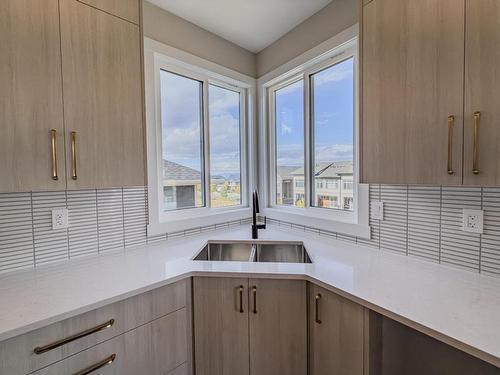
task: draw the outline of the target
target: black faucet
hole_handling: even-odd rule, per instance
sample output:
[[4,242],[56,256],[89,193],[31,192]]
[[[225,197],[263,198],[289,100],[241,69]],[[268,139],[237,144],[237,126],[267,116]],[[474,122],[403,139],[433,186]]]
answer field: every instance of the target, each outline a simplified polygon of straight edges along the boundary
[[264,217],[264,224],[257,224],[257,214],[260,213],[259,206],[258,194],[256,190],[253,193],[253,211],[252,232],[252,239],[257,239],[258,237],[258,230],[261,229],[266,229],[266,225],[267,221],[266,217]]

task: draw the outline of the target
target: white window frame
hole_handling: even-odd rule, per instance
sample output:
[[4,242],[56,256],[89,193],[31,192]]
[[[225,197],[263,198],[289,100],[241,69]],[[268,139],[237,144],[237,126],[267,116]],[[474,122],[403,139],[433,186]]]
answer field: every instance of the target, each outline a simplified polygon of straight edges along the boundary
[[[260,120],[260,134],[261,144],[266,145],[266,155],[260,163],[261,179],[261,191],[265,192],[265,207],[264,214],[276,219],[326,230],[339,232],[364,238],[370,238],[368,185],[359,183],[359,76],[358,53],[358,24],[349,28],[309,51],[262,77],[258,81],[260,104],[259,116]],[[328,209],[311,206],[311,185],[314,180],[311,174],[311,129],[310,76],[329,67],[344,61],[350,57],[354,58],[355,71],[354,132],[354,167],[353,180],[354,210]],[[304,208],[276,204],[276,167],[275,106],[274,93],[278,90],[301,79],[304,83],[304,138],[305,204]]]
[[[149,223],[147,233],[151,235],[167,233],[246,218],[251,214],[249,203],[249,191],[253,189],[255,172],[250,161],[256,151],[249,145],[252,145],[254,122],[253,109],[255,105],[255,80],[252,78],[145,37],[145,78],[147,151]],[[205,206],[168,211],[162,211],[163,201],[162,157],[161,95],[160,89],[160,70],[166,71],[203,82],[202,104],[203,108],[203,131],[202,138],[203,162],[202,181],[205,197]],[[211,84],[240,93],[240,109],[241,205],[216,208],[210,208],[210,147],[209,124],[209,88]]]

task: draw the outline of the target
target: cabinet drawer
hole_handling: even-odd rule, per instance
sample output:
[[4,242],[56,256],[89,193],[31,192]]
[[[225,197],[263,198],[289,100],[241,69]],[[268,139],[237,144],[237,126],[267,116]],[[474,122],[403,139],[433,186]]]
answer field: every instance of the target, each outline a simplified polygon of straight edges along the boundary
[[77,0],[80,2],[101,10],[139,25],[140,17],[139,5],[140,6],[139,0]]
[[[48,326],[8,340],[0,343],[0,374],[22,375],[36,370],[121,334],[186,306],[187,280],[183,280],[174,284],[168,285],[89,312]],[[86,331],[89,334],[39,354],[34,354],[34,348],[43,347]],[[106,325],[111,319],[115,320],[109,328],[105,326],[96,332],[89,331],[99,326]]]
[[83,373],[87,370],[101,366],[95,373],[102,375],[165,375],[187,361],[187,335],[186,326],[187,310],[184,308],[168,315],[72,356],[34,373],[34,375],[69,375]]

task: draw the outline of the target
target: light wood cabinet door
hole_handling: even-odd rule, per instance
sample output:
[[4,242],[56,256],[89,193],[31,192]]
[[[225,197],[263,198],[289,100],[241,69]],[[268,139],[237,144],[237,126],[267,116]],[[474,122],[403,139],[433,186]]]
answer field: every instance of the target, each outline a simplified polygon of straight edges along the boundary
[[249,375],[248,307],[248,279],[228,278],[196,277],[193,280],[194,341],[195,365],[195,375]]
[[139,0],[77,0],[84,3],[119,17],[136,24],[139,24],[140,16],[140,10],[139,8],[141,5]]
[[[1,0],[0,5],[0,169],[0,192],[12,192],[36,190],[57,190],[65,188],[63,111],[61,81],[61,67],[58,0]],[[51,128],[57,131],[56,145],[58,168],[58,180],[52,179],[52,169]]]
[[[462,178],[464,40],[464,0],[374,0],[362,7],[362,52],[361,181],[367,183],[442,184],[461,184]],[[452,134],[449,142],[448,116],[454,116]],[[451,144],[451,157],[448,158],[448,143]],[[448,159],[453,172],[448,174]]]
[[[140,30],[138,26],[75,0],[60,0],[62,53],[62,64],[64,99],[64,110],[67,144],[68,188],[83,188],[127,186],[145,186],[144,133],[143,114]],[[76,180],[74,174],[70,132],[76,132]]]
[[309,305],[311,310],[309,314],[310,320],[310,375],[327,375],[336,374],[363,375],[364,363],[364,307],[322,288],[311,284]]
[[[500,31],[499,23],[500,15],[500,2],[496,0],[466,0],[466,53],[465,98],[464,161],[464,185],[500,185],[500,163],[498,162],[500,155]],[[474,139],[474,129],[476,125],[474,113],[480,111],[477,133],[477,144]],[[476,165],[474,165],[474,155],[476,151]]]
[[250,371],[252,375],[307,375],[307,334],[306,281],[295,280],[249,279],[250,360]]

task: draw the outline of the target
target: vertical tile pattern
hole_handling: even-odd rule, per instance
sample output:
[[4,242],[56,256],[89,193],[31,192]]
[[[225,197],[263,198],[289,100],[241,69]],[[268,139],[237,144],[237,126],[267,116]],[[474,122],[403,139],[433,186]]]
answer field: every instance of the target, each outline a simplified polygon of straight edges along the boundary
[[481,238],[481,252],[480,263],[481,271],[496,276],[500,276],[500,188],[483,188],[483,195],[484,225],[484,232]]
[[125,247],[123,199],[123,189],[120,188],[116,189],[107,189],[97,190],[97,217],[98,231],[99,253],[107,252]]
[[380,220],[376,219],[373,219],[373,203],[380,201],[380,184],[374,184],[369,186],[369,197],[370,207],[369,222],[371,234],[371,238],[369,240],[365,239],[358,238],[357,242],[363,245],[371,246],[373,247],[380,248]]
[[384,220],[380,222],[380,245],[383,249],[403,254],[407,254],[407,221],[408,187],[400,185],[382,185],[380,192],[380,200],[384,202]]
[[76,191],[67,191],[67,205],[69,213],[69,227],[68,231],[69,249],[69,254],[70,258],[88,255],[94,255],[98,254],[98,239],[97,216],[97,197],[96,190],[80,190]]
[[34,266],[33,230],[32,223],[31,193],[12,193],[10,194],[0,194],[0,272],[8,270],[30,267]]
[[69,258],[68,235],[68,229],[52,230],[52,209],[67,208],[66,197],[66,192],[62,192],[40,192],[32,193],[33,221],[35,260],[35,265],[39,265]]
[[148,221],[147,214],[147,199],[146,201],[147,192],[145,187],[140,187],[138,188],[124,188],[123,191],[124,229],[125,237],[124,241],[126,247],[145,244],[147,240],[147,234],[146,230]]
[[463,225],[463,208],[476,209],[481,209],[481,188],[470,188],[442,187],[441,220],[441,250],[440,259],[441,263],[465,268],[472,270],[479,271],[480,245],[480,234],[464,232],[462,229]]
[[[147,189],[142,187],[112,189],[0,194],[0,272],[33,267],[51,262],[112,251],[147,243],[151,243],[250,224],[250,218],[153,236],[147,235]],[[363,239],[347,235],[268,218],[268,224],[288,229],[370,246],[379,249],[387,250],[490,275],[500,277],[500,188],[437,187],[394,185],[371,185],[369,191],[370,205],[376,201],[383,201],[385,211],[384,220],[375,220],[370,214],[371,239]],[[463,208],[484,209],[484,234],[465,233],[462,229],[462,212]],[[70,228],[52,231],[51,209],[68,207]]]
[[408,191],[408,255],[422,258],[434,261],[439,261],[440,243],[441,198],[441,187],[435,187],[409,186]]

